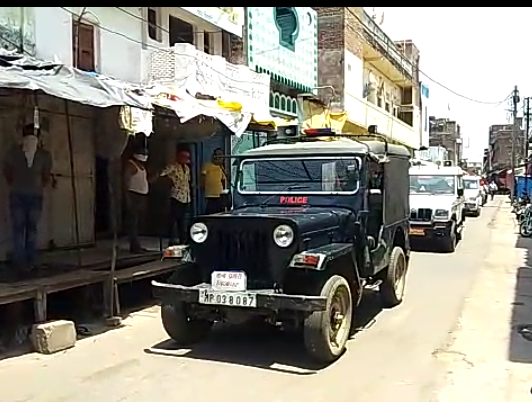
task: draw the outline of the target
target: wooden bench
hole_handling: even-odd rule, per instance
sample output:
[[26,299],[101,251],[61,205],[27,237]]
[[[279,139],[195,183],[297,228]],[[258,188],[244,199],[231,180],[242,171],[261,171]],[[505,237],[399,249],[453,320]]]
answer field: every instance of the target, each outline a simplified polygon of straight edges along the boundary
[[38,287],[34,285],[28,285],[6,284],[0,284],[0,305],[9,304],[29,300],[34,299],[36,296]]
[[114,282],[113,280],[114,292],[113,294],[110,290],[110,285],[109,281],[106,281],[104,287],[105,287],[104,292],[105,304],[107,307],[107,314],[110,314],[110,295],[114,294],[114,301],[115,311],[110,315],[120,315],[121,311],[119,299],[119,290],[118,285],[135,282],[136,281],[153,277],[171,272],[182,263],[180,260],[175,260],[169,259],[167,260],[159,260],[150,262],[129,268],[122,269],[115,271]]
[[107,272],[87,270],[82,269],[62,274],[53,275],[48,277],[42,277],[30,279],[11,284],[0,284],[0,304],[7,304],[34,299],[35,322],[43,322],[47,320],[47,301],[48,295],[62,291],[104,282],[108,276]]

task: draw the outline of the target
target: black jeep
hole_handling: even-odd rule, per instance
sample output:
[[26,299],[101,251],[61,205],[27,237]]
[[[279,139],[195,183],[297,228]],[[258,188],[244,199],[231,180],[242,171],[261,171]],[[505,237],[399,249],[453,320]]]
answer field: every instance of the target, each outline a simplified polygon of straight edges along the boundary
[[334,361],[344,350],[353,325],[353,312],[360,301],[365,287],[378,288],[385,307],[392,307],[402,302],[409,259],[409,153],[406,148],[373,139],[355,140],[344,137],[328,136],[276,142],[238,155],[238,178],[231,212],[197,217],[191,227],[190,262],[176,271],[167,283],[153,282],[155,293],[162,301],[162,322],[170,337],[182,344],[194,343],[206,337],[215,321],[241,322],[253,318],[261,318],[276,325],[291,326],[303,329],[305,346],[313,358],[324,363]]

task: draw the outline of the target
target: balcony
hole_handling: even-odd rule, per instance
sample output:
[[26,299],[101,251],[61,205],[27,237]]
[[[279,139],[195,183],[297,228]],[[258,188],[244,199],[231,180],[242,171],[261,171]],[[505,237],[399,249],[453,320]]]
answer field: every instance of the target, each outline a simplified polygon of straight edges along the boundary
[[419,110],[414,109],[414,128],[377,106],[350,93],[346,89],[345,96],[345,109],[348,114],[348,120],[353,123],[366,129],[371,125],[377,125],[378,131],[390,138],[398,141],[414,149],[419,149],[421,142],[421,136],[419,128]]
[[411,86],[413,78],[414,68],[412,64],[393,42],[384,32],[374,20],[362,9],[358,14],[362,23],[364,36],[366,40],[363,44],[364,59],[395,83],[402,86]]

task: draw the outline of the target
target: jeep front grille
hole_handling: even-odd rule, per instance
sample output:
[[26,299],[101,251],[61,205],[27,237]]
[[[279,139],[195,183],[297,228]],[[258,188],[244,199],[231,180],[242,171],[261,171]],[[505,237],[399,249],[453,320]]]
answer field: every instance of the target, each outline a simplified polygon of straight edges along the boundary
[[429,208],[421,208],[416,210],[412,210],[411,213],[410,219],[411,221],[424,222],[430,222],[432,217],[432,210]]
[[213,270],[240,270],[246,272],[248,280],[248,288],[263,288],[272,287],[273,283],[270,267],[269,255],[268,251],[271,243],[271,235],[269,231],[265,230],[220,229],[212,232],[214,248],[205,251],[212,254],[211,259]]

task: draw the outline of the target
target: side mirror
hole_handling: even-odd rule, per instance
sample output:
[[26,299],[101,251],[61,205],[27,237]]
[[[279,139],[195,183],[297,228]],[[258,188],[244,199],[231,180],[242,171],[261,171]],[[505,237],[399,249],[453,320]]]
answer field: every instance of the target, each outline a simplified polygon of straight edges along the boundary
[[457,188],[457,193],[458,197],[462,197],[464,194],[464,189],[462,188],[458,189]]

